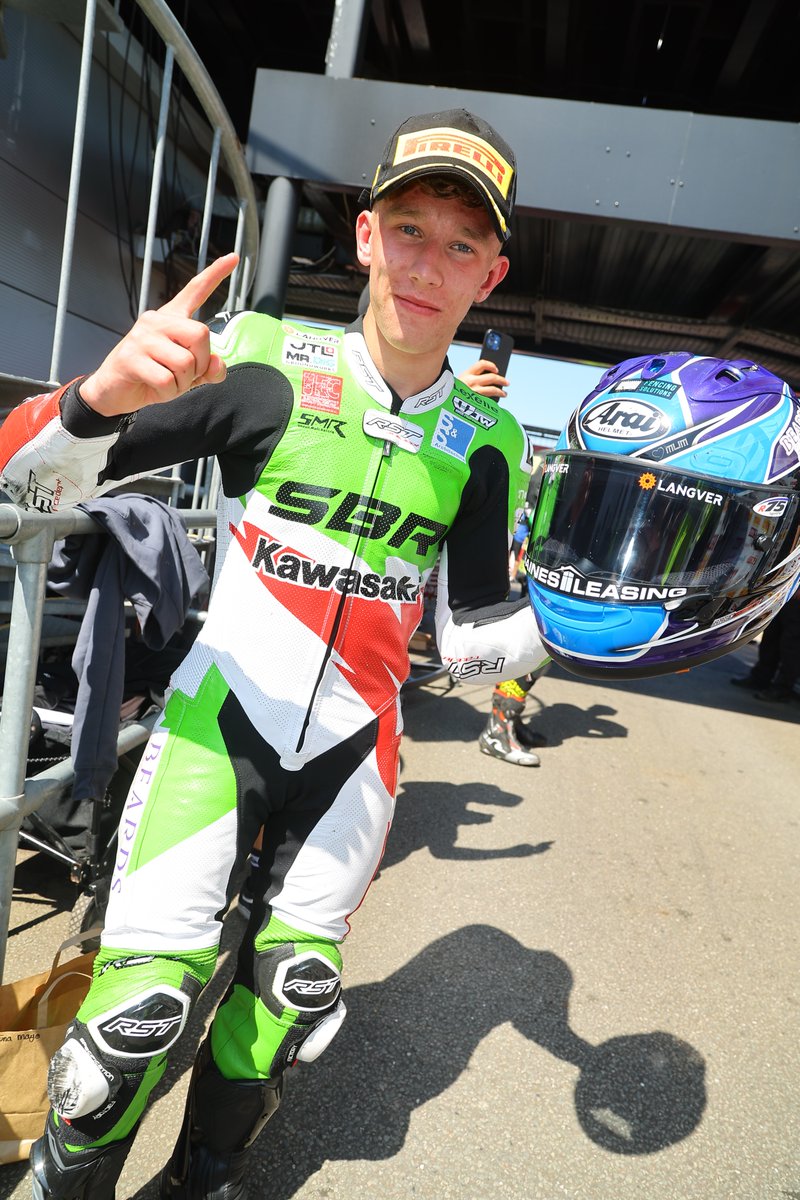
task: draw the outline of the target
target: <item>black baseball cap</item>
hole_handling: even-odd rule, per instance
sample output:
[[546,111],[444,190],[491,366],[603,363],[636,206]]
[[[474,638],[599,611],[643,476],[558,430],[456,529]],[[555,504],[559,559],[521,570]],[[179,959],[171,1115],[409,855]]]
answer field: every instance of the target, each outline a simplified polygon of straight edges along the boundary
[[368,208],[393,189],[416,178],[429,175],[454,175],[471,184],[486,207],[501,243],[510,238],[510,223],[516,189],[516,162],[514,153],[502,137],[485,121],[464,109],[452,109],[409,118],[393,134],[385,148],[371,187],[363,199]]

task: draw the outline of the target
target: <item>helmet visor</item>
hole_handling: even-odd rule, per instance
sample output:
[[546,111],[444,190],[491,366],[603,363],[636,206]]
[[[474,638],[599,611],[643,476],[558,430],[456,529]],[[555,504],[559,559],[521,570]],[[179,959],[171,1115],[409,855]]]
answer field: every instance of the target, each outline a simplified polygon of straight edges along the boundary
[[[687,596],[750,595],[758,586],[774,586],[778,569],[792,552],[797,538],[800,497],[791,480],[789,487],[761,486],[670,470],[631,458],[566,450],[547,454],[526,557],[526,571],[537,584],[585,599],[632,604],[653,602],[678,607]],[[793,575],[800,565],[794,558],[788,569]]]

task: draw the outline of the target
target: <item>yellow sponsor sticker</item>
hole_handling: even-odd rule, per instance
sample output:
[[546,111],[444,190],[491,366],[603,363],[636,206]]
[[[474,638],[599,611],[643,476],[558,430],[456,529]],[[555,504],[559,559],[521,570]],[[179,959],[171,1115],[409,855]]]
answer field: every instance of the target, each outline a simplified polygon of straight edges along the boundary
[[398,138],[393,166],[403,165],[415,159],[431,157],[442,157],[468,163],[481,172],[493,183],[503,196],[507,197],[513,176],[513,168],[489,143],[474,135],[462,133],[452,128],[443,127],[403,134]]

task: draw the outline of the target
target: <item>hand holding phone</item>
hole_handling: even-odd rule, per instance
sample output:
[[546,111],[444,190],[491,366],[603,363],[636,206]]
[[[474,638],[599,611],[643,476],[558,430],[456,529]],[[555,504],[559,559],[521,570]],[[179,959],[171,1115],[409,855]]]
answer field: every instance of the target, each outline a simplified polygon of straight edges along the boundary
[[481,358],[489,361],[495,364],[498,374],[506,377],[511,356],[514,346],[513,336],[494,329],[488,329],[484,336],[481,351]]

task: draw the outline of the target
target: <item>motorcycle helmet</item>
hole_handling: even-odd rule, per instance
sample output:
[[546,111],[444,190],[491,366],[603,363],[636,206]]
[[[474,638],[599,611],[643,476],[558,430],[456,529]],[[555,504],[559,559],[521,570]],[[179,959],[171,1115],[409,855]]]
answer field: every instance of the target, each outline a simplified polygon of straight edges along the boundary
[[544,644],[553,659],[575,674],[591,678],[637,678],[681,670],[725,654],[755,637],[793,593],[800,578],[800,401],[788,384],[754,362],[669,353],[627,360],[608,370],[570,418],[554,450],[547,454],[525,560],[530,598]]

